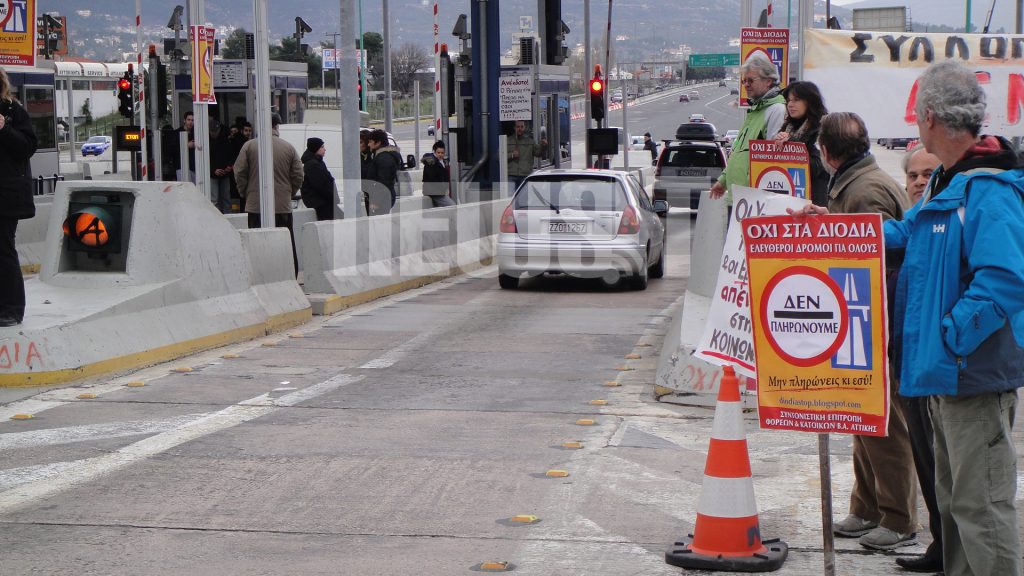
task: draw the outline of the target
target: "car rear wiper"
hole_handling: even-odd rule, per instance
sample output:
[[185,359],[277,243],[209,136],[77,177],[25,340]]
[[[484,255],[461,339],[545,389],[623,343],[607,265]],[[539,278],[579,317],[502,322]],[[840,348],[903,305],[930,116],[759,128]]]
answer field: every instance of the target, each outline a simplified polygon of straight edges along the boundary
[[551,210],[555,211],[556,214],[560,214],[560,209],[556,206],[543,198],[539,193],[538,188],[533,188],[533,192],[540,202]]

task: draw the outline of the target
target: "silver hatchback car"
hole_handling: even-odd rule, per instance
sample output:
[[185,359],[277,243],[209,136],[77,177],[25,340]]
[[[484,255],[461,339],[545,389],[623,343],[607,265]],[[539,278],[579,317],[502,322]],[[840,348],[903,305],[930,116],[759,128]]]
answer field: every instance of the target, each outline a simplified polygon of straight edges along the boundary
[[669,210],[665,201],[652,202],[637,177],[624,171],[551,169],[534,172],[519,187],[501,218],[497,243],[497,257],[500,287],[508,289],[517,288],[520,278],[552,273],[559,273],[582,277],[599,277],[615,282],[625,275],[633,289],[644,290],[649,279],[664,276],[666,231],[663,219]]

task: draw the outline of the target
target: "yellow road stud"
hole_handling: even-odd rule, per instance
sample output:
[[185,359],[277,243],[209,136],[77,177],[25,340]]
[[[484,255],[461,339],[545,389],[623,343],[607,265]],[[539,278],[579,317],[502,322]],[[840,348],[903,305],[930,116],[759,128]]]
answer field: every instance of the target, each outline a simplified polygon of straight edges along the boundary
[[565,470],[560,470],[552,469],[545,472],[546,477],[563,478],[569,476],[569,472]]
[[290,338],[304,338],[305,336],[304,334],[300,333],[292,333],[288,334],[289,339]]
[[577,425],[586,426],[594,425],[595,421],[592,419],[578,419],[576,422]]
[[630,371],[634,370],[634,368],[627,366],[620,366],[615,369],[618,371]]
[[275,347],[279,344],[276,342],[265,342],[261,344],[264,347]]
[[240,357],[238,354],[229,353],[221,356],[222,359],[236,359]]
[[506,571],[508,567],[508,561],[491,561],[489,562],[484,562],[480,564],[479,569],[483,571]]
[[142,387],[146,384],[142,381],[130,381],[125,384],[126,387]]
[[562,445],[563,448],[572,449],[582,449],[584,445],[580,442],[574,441],[564,442]]
[[603,385],[607,387],[618,387],[622,385],[618,381],[614,381],[605,381]]
[[641,354],[631,353],[627,354],[624,358],[628,360],[637,359],[641,359]]
[[92,393],[81,393],[83,394],[79,394],[76,398],[81,399],[93,399],[97,397],[97,395]]
[[177,367],[173,369],[172,368],[172,372],[179,373],[188,373],[192,371],[192,367]]
[[510,521],[517,523],[534,523],[538,521],[538,517],[534,515],[518,515],[511,517]]
[[590,406],[591,405],[607,405],[607,400],[601,399],[596,399],[589,401]]
[[13,420],[25,420],[32,419],[34,416],[31,414],[18,413],[20,414],[15,414],[10,418]]

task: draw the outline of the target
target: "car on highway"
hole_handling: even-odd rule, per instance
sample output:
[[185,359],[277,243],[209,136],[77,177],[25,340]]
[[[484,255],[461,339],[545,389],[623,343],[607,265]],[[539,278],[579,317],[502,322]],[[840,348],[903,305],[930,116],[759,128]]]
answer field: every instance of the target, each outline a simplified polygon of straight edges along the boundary
[[85,156],[94,155],[98,156],[102,154],[111,147],[112,140],[110,136],[93,136],[83,143],[81,147],[81,153],[83,157]]
[[915,138],[906,137],[908,138],[880,138],[877,142],[888,150],[892,150],[896,148],[902,148],[907,149],[911,141],[915,140]]
[[699,113],[693,113],[689,115],[689,122],[700,122],[702,123],[707,121],[704,115]]
[[725,87],[726,85],[726,84],[725,80],[719,80],[718,85],[720,87]]
[[737,88],[731,88],[730,91],[730,95],[738,95],[739,93],[739,89]]
[[689,96],[691,100],[699,100],[700,98],[700,94],[698,91],[694,90],[689,92]]
[[623,97],[620,92],[620,94],[612,94],[609,100],[613,103],[620,103],[623,101]]
[[500,218],[496,250],[499,285],[505,289],[517,289],[521,279],[549,274],[562,274],[578,277],[602,278],[610,284],[625,279],[633,290],[646,290],[649,278],[661,278],[665,271],[666,229],[662,219],[667,215],[668,205],[665,201],[653,202],[635,174],[617,170],[544,169],[530,174],[519,187]]
[[732,130],[727,130],[725,134],[725,138],[727,146],[731,147],[739,135],[739,130],[735,129],[730,129]]
[[709,189],[721,174],[726,164],[726,156],[719,144],[714,141],[668,141],[663,148],[657,161],[653,186],[653,194],[655,201],[664,200],[672,207],[691,208],[691,218],[696,216],[701,195]]
[[718,141],[719,139],[717,131],[713,123],[706,122],[690,122],[679,125],[676,130],[675,137],[678,140],[687,141],[691,140],[712,141]]
[[691,100],[689,94],[685,93],[681,94],[678,99],[679,102],[690,102]]

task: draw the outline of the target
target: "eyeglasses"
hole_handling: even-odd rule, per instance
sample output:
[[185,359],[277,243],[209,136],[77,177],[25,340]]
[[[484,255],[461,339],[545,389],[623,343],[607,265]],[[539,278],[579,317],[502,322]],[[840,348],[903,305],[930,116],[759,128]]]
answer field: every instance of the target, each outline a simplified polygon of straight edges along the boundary
[[746,78],[741,79],[740,83],[745,85],[749,85],[755,83],[753,82],[757,81],[762,79],[760,77],[754,78],[748,77],[744,77]]

